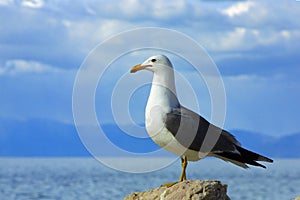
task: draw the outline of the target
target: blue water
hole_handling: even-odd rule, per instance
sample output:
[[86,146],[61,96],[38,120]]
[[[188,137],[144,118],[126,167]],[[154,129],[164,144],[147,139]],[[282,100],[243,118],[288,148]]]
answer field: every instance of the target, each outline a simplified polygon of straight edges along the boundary
[[[178,179],[180,171],[180,165],[179,161],[163,169],[154,172],[137,174],[127,173],[117,171],[104,166],[92,158],[55,158],[50,159],[32,158],[0,158],[0,200],[9,200],[62,199],[66,200],[70,199],[109,199],[123,199],[124,196],[135,191],[142,191],[154,188],[166,182],[174,181]],[[300,160],[275,160],[274,164],[267,165],[268,169],[252,168],[247,170],[241,169],[232,165],[216,159],[205,159],[198,162],[189,164],[187,171],[188,179],[204,179],[219,180],[228,185],[228,195],[233,199],[270,199],[275,200],[292,199],[300,194]],[[130,163],[130,157],[127,162]]]

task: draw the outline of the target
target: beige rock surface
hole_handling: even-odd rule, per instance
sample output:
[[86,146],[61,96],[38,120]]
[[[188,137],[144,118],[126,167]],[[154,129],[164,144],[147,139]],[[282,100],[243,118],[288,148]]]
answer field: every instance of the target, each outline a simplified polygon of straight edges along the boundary
[[226,193],[227,191],[227,185],[221,184],[221,181],[203,180],[205,181],[197,180],[187,180],[176,184],[168,188],[163,186],[150,190],[143,192],[135,192],[125,197],[124,200],[230,200]]
[[300,196],[299,196],[294,199],[295,200],[300,200]]

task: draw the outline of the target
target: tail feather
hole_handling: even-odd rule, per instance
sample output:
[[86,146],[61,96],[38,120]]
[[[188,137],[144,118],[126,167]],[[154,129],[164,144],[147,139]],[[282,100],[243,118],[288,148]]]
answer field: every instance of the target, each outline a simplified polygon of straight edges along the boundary
[[235,145],[237,151],[233,152],[223,151],[225,152],[213,152],[214,156],[218,157],[226,161],[232,162],[232,163],[242,167],[245,168],[244,166],[248,167],[247,166],[246,164],[249,164],[254,166],[258,166],[263,168],[267,168],[265,166],[255,161],[272,162],[273,162],[273,160],[258,154],[248,150],[236,145],[236,147]]
[[243,148],[239,146],[236,146],[237,150],[241,153],[242,157],[244,154],[247,158],[248,157],[253,160],[257,161],[270,162],[272,163],[274,161],[271,159],[266,157],[253,152]]

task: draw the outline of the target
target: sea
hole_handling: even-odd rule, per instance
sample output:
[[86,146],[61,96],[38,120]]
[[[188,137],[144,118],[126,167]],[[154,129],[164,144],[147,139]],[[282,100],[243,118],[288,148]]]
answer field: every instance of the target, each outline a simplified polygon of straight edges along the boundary
[[[179,178],[181,169],[180,160],[176,160],[172,163],[159,169],[152,171],[145,172],[139,171],[139,173],[121,171],[116,168],[107,166],[95,158],[0,158],[0,200],[72,200],[76,199],[81,200],[115,200],[122,199],[127,195],[136,191],[143,191],[155,188],[164,183],[175,181]],[[243,169],[217,159],[204,159],[197,162],[190,162],[187,169],[187,179],[215,180],[219,180],[223,183],[228,185],[228,196],[234,200],[264,200],[268,199],[273,200],[288,200],[300,195],[300,159],[277,159],[271,164],[267,164],[267,169],[252,167],[248,169]],[[143,158],[139,163],[146,168],[155,163],[160,163],[165,158]],[[109,158],[129,166],[133,166],[137,159],[133,161],[132,158]]]

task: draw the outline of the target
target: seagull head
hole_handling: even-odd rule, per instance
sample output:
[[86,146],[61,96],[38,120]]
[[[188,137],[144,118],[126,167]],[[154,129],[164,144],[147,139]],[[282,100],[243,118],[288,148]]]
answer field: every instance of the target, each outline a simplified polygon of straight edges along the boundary
[[153,72],[154,73],[160,71],[170,70],[171,67],[172,69],[172,65],[169,59],[164,55],[155,55],[157,56],[152,56],[145,61],[141,64],[135,65],[135,66],[131,68],[130,72],[133,73],[134,73],[138,71],[143,70],[145,69]]

